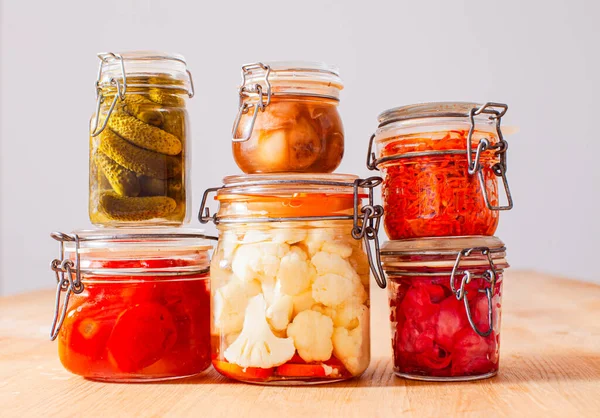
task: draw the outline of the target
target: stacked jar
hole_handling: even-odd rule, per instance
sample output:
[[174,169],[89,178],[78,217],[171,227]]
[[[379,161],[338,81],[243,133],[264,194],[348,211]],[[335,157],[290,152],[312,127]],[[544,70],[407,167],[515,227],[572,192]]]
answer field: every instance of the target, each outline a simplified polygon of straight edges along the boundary
[[59,257],[50,263],[57,280],[56,303],[50,339],[58,339],[60,361],[69,371],[90,379],[109,381],[147,381],[173,379],[199,374],[210,366],[210,319],[209,252],[213,247],[200,231],[181,227],[189,220],[188,187],[190,133],[185,99],[193,96],[192,78],[184,58],[178,55],[149,51],[122,53],[102,53],[96,87],[97,106],[90,125],[89,216],[96,229],[74,231],[68,234],[56,232],[51,235],[60,243]]
[[[471,380],[489,377],[497,374],[499,359],[500,321],[503,271],[508,267],[505,257],[505,247],[501,240],[493,236],[497,228],[500,211],[512,209],[513,203],[506,175],[506,156],[508,145],[502,134],[500,125],[507,108],[506,104],[448,102],[419,104],[391,109],[380,114],[378,130],[370,139],[367,161],[368,169],[381,171],[383,175],[382,194],[385,230],[390,240],[381,247],[380,255],[389,283],[390,314],[395,373],[401,377],[423,380]],[[499,189],[504,191],[506,204],[500,205]]]
[[[344,380],[362,374],[370,362],[370,309],[369,294],[370,272],[382,283],[383,275],[370,241],[377,247],[377,232],[383,208],[373,203],[373,189],[382,182],[379,176],[361,180],[355,175],[331,173],[340,165],[344,149],[344,131],[337,107],[342,84],[337,70],[324,64],[300,62],[273,62],[242,66],[242,84],[239,89],[239,108],[234,122],[232,149],[235,161],[245,174],[225,177],[223,186],[205,190],[199,216],[201,223],[214,222],[219,230],[219,240],[211,265],[212,295],[212,364],[222,375],[242,381],[267,384],[311,384]],[[207,199],[214,194],[219,204],[219,210],[211,216]]]

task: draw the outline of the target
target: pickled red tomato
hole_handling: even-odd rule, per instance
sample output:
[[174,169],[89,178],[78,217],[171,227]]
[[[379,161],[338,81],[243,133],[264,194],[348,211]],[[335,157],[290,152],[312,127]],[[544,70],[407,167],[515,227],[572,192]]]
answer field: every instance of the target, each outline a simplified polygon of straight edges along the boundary
[[[451,377],[484,374],[497,370],[499,347],[499,329],[500,307],[500,296],[501,282],[497,282],[493,297],[494,313],[494,331],[487,337],[481,337],[473,331],[467,317],[464,302],[456,299],[446,281],[435,278],[404,279],[393,280],[390,287],[390,302],[394,350],[394,362],[396,370],[404,374],[443,377]],[[482,279],[475,279],[466,286],[468,300],[474,322],[483,333],[489,329],[488,313],[488,298],[483,290],[488,284]]]
[[165,307],[155,303],[145,303],[136,305],[124,311],[119,317],[107,343],[108,351],[119,369],[126,372],[135,372],[156,362],[172,347],[177,339],[175,324],[171,314]]

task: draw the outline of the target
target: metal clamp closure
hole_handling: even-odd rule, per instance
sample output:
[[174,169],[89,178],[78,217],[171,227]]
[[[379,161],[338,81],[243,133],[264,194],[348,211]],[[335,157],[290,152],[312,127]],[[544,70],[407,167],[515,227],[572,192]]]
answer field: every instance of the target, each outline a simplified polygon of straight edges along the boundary
[[[468,173],[472,175],[477,173],[484,200],[488,209],[496,211],[509,210],[513,208],[513,201],[506,175],[507,167],[507,157],[508,143],[503,137],[501,130],[501,119],[507,111],[508,106],[505,104],[489,102],[478,108],[472,108],[469,113],[470,129],[466,141],[468,168]],[[494,206],[490,201],[484,179],[482,167],[480,163],[480,157],[482,152],[488,150],[496,150],[495,155],[499,156],[499,162],[492,166],[492,170],[497,177],[501,176],[507,199],[507,204]],[[496,129],[498,140],[497,144],[491,145],[487,138],[482,138],[479,142],[477,146],[474,160],[472,154],[472,138],[475,128],[475,115],[488,114],[492,120],[496,121]]]
[[[53,341],[57,338],[67,313],[68,305],[71,294],[79,294],[83,292],[84,286],[81,280],[81,275],[79,267],[80,256],[79,249],[80,240],[76,234],[72,235],[64,234],[60,232],[52,232],[51,237],[60,242],[60,257],[51,261],[51,269],[56,273],[57,286],[55,300],[54,314],[49,338]],[[65,259],[65,255],[64,244],[66,241],[75,242],[75,248],[76,260],[74,264],[70,259]],[[66,292],[64,300],[61,307],[61,296],[62,292]]]
[[[264,64],[259,62],[242,66],[242,83],[239,89],[239,108],[232,130],[232,142],[245,142],[251,138],[253,130],[259,110],[262,112],[270,104],[272,95],[271,85],[269,81],[269,77],[271,70],[270,66]],[[246,79],[248,75],[253,70],[260,69],[265,71],[264,81],[267,88],[266,93],[263,90],[261,83],[256,83],[250,86],[246,86]],[[254,107],[255,107],[251,121],[246,134],[241,137],[236,137],[239,127],[242,115],[246,114]],[[258,100],[256,104],[247,103],[244,99],[247,93],[254,93],[258,94]]]
[[[384,211],[382,206],[374,204],[373,190],[383,182],[382,177],[370,177],[366,179],[357,179],[354,183],[354,197],[353,224],[352,235],[355,240],[363,239],[369,262],[369,266],[378,286],[385,289],[386,283],[385,274],[382,267],[378,234],[381,221]],[[362,187],[368,189],[368,204],[360,206],[359,191]],[[372,250],[370,241],[373,241],[374,247],[374,251]],[[363,216],[358,216],[360,212]]]
[[[493,303],[492,299],[497,278],[497,270],[493,261],[491,252],[488,247],[477,247],[462,250],[458,253],[450,278],[450,286],[458,301],[463,300],[468,320],[473,330],[482,337],[486,337],[490,335],[494,328],[493,311]],[[488,300],[488,322],[489,326],[486,331],[479,330],[472,317],[467,294],[466,285],[470,283],[473,278],[483,278],[490,286],[478,292],[485,292]],[[487,260],[490,268],[486,270],[483,274],[477,275],[468,270],[460,271],[463,275],[458,289],[455,282],[461,260],[470,256],[473,252],[477,252],[487,256]]]
[[[93,127],[90,133],[92,137],[98,136],[106,127],[109,119],[115,107],[118,100],[123,100],[127,90],[127,80],[124,61],[123,57],[119,54],[111,53],[102,53],[97,55],[101,61],[99,66],[98,75],[95,85],[96,87],[96,95],[97,101]],[[102,74],[103,65],[109,56],[118,60],[119,60],[122,74],[122,83],[117,79],[113,77],[109,80],[110,85],[116,87],[117,95],[116,93],[110,107],[100,129],[99,126],[100,112],[101,106],[104,101],[104,96],[100,85]]]

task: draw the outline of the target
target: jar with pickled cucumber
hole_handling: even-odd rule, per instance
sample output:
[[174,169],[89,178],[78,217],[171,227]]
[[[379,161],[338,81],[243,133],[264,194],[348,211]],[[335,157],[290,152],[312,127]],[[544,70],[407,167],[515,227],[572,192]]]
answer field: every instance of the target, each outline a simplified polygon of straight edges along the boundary
[[242,84],[239,89],[240,99],[238,113],[234,123],[232,148],[235,161],[242,171],[250,174],[288,172],[317,173],[331,173],[340,165],[344,151],[344,131],[338,109],[340,91],[343,87],[337,68],[321,63],[299,62],[271,62],[246,65],[242,67]]
[[[369,299],[370,271],[374,274],[380,285],[384,275],[380,265],[369,257],[371,240],[377,240],[376,225],[383,209],[372,202],[372,188],[382,180],[378,178],[362,180],[350,175],[334,174],[288,174],[279,176],[267,175],[232,176],[225,178],[223,187],[207,190],[203,198],[201,222],[216,222],[219,232],[219,241],[211,264],[212,314],[211,325],[213,366],[223,375],[240,381],[269,384],[315,384],[349,379],[363,373],[370,362],[370,304]],[[205,210],[207,194],[214,191],[220,205],[218,213],[213,216]]]
[[101,61],[97,82],[97,109],[91,120],[90,135],[90,160],[89,213],[90,219],[95,225],[115,227],[124,226],[180,225],[188,219],[188,204],[186,194],[189,165],[187,147],[190,133],[185,99],[194,95],[191,75],[182,56],[151,51],[139,51],[119,54],[103,53],[98,55]]

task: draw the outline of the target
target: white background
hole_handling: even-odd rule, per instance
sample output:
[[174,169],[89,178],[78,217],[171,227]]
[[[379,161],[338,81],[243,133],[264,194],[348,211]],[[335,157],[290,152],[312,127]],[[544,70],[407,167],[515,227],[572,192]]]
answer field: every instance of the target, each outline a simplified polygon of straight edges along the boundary
[[342,94],[341,110],[346,130],[346,155],[339,171],[368,175],[364,162],[368,138],[376,126],[376,115],[386,108],[412,103],[442,100],[507,102],[510,108],[504,122],[521,130],[509,138],[509,176],[515,199],[515,210],[503,214],[497,235],[506,242],[512,267],[538,270],[580,279],[598,280],[600,221],[599,117],[600,63],[599,1],[294,1],[164,1],[140,0],[7,1],[2,2],[1,41],[1,135],[0,210],[1,222],[0,293],[9,294],[55,285],[48,264],[59,249],[48,233],[87,227],[88,153],[88,120],[94,109],[94,83],[98,63],[95,52],[152,49],[183,53],[194,75],[197,95],[189,104],[193,131],[193,206],[196,211],[203,189],[220,184],[221,177],[239,172],[230,153],[230,129],[236,111],[240,64],[262,60],[286,59],[319,60],[338,65],[346,87]]

